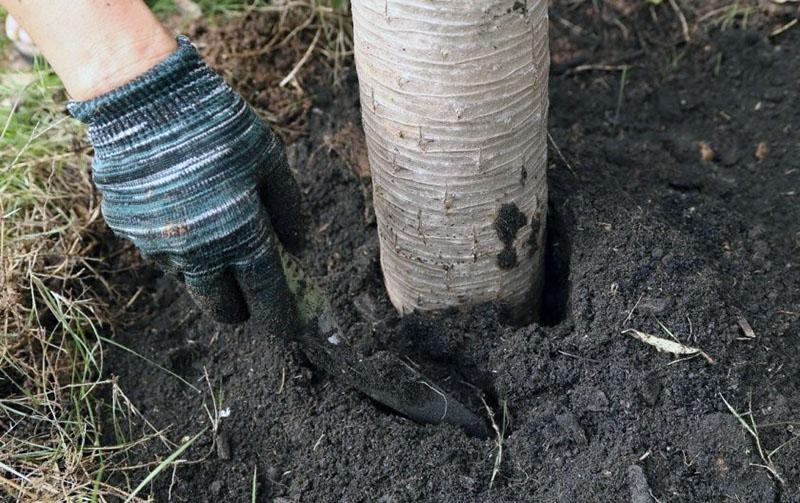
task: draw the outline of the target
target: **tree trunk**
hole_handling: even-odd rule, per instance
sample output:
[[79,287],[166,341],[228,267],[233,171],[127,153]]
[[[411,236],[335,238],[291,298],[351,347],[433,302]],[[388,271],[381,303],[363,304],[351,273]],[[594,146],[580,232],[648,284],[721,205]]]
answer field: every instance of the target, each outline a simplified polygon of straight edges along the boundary
[[354,26],[355,57],[359,79],[363,125],[367,140],[385,284],[392,302],[401,313],[471,305],[487,301],[501,301],[521,313],[536,310],[543,281],[544,232],[547,205],[546,158],[547,79],[549,66],[547,0],[351,0]]

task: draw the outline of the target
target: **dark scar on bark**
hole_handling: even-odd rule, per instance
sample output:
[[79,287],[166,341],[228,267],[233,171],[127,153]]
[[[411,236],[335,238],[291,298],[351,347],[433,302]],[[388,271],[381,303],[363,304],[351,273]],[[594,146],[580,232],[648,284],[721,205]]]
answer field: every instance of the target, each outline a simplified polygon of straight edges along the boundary
[[538,238],[542,223],[541,220],[541,212],[537,210],[531,217],[530,228],[531,226],[531,233],[528,239],[529,248],[528,252],[529,256],[533,256],[537,252],[538,248]]
[[520,180],[520,185],[524,187],[525,186],[528,174],[526,169],[523,165],[523,167],[521,167]]
[[501,206],[497,216],[494,222],[494,226],[499,239],[504,244],[504,249],[498,254],[497,259],[498,266],[503,270],[507,270],[511,269],[517,265],[517,254],[513,244],[519,230],[527,224],[527,218],[519,209],[515,203],[506,203]]

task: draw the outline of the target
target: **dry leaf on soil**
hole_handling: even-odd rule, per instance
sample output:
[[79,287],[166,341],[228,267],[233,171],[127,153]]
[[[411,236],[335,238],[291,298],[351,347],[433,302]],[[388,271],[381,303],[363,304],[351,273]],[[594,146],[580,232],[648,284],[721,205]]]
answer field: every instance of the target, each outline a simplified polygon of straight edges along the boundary
[[758,143],[755,153],[755,158],[760,161],[764,159],[768,155],[769,151],[768,144],[763,141]]
[[704,141],[698,141],[697,144],[700,154],[702,161],[707,163],[713,161],[716,155],[715,151],[713,150],[709,144]]
[[714,359],[700,349],[685,345],[671,340],[658,337],[633,329],[626,329],[620,333],[629,335],[641,341],[654,347],[660,352],[665,352],[680,355],[685,355],[690,356],[698,354],[702,356],[711,364],[715,363]]

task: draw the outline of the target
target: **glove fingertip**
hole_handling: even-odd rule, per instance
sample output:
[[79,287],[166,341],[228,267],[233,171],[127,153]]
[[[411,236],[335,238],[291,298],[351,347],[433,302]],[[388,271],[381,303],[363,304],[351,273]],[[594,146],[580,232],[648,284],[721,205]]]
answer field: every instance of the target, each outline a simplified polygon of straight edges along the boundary
[[245,300],[233,274],[227,270],[211,276],[186,276],[185,281],[187,290],[193,300],[200,310],[218,322],[228,324],[238,324],[248,320],[249,314]]
[[294,301],[288,288],[281,265],[281,261],[274,244],[267,242],[263,250],[254,259],[237,265],[235,269],[235,274],[253,319],[259,324],[272,329],[282,334],[290,334],[295,330],[297,321]]
[[281,157],[271,168],[267,177],[263,179],[259,185],[259,193],[262,203],[266,209],[275,232],[281,242],[290,252],[297,254],[304,248],[306,241],[305,233],[307,226],[307,220],[302,210],[302,197],[299,185],[292,174],[284,153],[281,153]]

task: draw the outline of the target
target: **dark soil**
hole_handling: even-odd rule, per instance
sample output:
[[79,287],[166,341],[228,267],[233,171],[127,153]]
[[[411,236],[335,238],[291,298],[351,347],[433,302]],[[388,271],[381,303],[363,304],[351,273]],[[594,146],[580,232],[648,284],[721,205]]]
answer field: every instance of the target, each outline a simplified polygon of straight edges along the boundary
[[[679,1],[692,29],[690,43],[683,42],[680,21],[668,3],[631,2],[630,8],[562,1],[551,9],[550,197],[545,312],[541,323],[515,329],[493,305],[436,317],[395,315],[382,288],[376,229],[370,201],[370,183],[352,152],[362,151],[356,77],[348,59],[341,84],[333,88],[327,63],[313,59],[301,73],[301,89],[274,90],[301,55],[313,32],[303,31],[297,43],[254,57],[231,56],[257,47],[274,34],[275,19],[262,13],[195,30],[195,37],[210,59],[245,96],[285,127],[291,163],[301,184],[311,222],[304,263],[330,293],[341,325],[364,354],[390,348],[453,384],[464,380],[482,389],[500,424],[505,404],[507,427],[497,478],[490,488],[497,441],[470,438],[454,425],[424,426],[404,419],[311,368],[297,348],[284,346],[266,327],[216,325],[200,314],[176,282],[150,271],[127,281],[145,289],[136,305],[143,321],[118,336],[119,341],[175,372],[204,391],[199,394],[166,373],[125,352],[111,353],[107,367],[144,416],[176,443],[208,426],[212,396],[203,374],[207,372],[219,407],[231,410],[216,435],[205,432],[183,457],[203,461],[166,471],[151,485],[156,501],[250,501],[253,474],[256,470],[258,502],[410,501],[697,501],[800,502],[800,161],[800,27],[771,38],[768,32],[792,19],[787,14],[754,10],[727,20],[728,10],[693,24],[715,6],[701,1],[696,11]],[[703,349],[716,363],[698,357],[680,361],[621,332],[631,328],[668,339],[667,328],[682,342]],[[771,457],[776,475],[766,470],[757,445],[726,406],[722,398],[756,425],[764,454],[789,442]],[[162,444],[152,443],[135,454],[143,462],[171,452]],[[475,404],[473,389],[459,384],[453,392]],[[631,65],[624,73],[586,65]],[[702,160],[700,141],[714,152],[713,160]],[[750,323],[754,339],[741,327]]]

